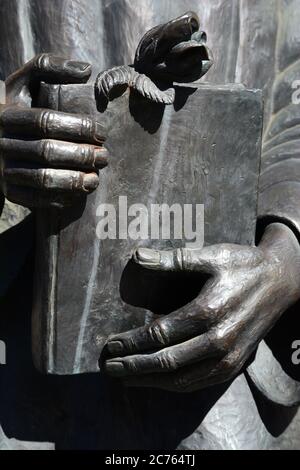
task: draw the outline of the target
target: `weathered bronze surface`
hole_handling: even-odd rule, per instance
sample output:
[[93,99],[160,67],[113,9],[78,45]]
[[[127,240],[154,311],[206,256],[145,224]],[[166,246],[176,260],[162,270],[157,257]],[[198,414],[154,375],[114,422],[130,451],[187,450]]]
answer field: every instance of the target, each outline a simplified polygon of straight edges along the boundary
[[[159,276],[151,276],[134,266],[131,257],[135,247],[142,246],[165,249],[185,246],[186,238],[176,240],[171,232],[170,239],[151,240],[150,224],[145,240],[134,240],[126,233],[123,240],[116,231],[116,239],[98,240],[96,230],[101,219],[98,212],[99,204],[112,204],[119,218],[119,196],[126,197],[128,210],[133,204],[144,204],[150,214],[152,204],[179,204],[184,215],[184,204],[203,204],[205,221],[204,235],[206,244],[229,242],[253,245],[255,237],[258,177],[260,161],[262,114],[261,92],[254,90],[247,90],[240,85],[218,86],[200,85],[192,88],[178,85],[176,103],[170,108],[127,94],[111,102],[104,115],[97,112],[92,85],[68,86],[42,87],[42,107],[54,107],[55,112],[80,113],[91,116],[95,122],[101,122],[107,136],[105,144],[109,153],[109,166],[101,171],[99,188],[83,202],[61,212],[39,210],[37,240],[38,246],[33,328],[35,362],[40,369],[49,373],[72,374],[99,370],[99,358],[108,335],[143,325],[159,315],[175,310],[195,296],[201,288],[201,281],[177,280],[164,280]],[[173,282],[187,284],[186,292],[179,291],[173,296]],[[128,226],[134,218],[128,217]]]

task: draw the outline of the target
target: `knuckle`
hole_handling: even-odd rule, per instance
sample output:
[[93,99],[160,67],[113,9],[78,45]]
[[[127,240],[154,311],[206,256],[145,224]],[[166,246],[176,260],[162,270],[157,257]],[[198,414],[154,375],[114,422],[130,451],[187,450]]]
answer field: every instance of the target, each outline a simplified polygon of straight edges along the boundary
[[54,150],[54,146],[53,142],[49,139],[44,139],[41,143],[41,156],[45,161],[50,160],[53,154]]
[[161,345],[167,345],[169,341],[167,332],[165,328],[160,320],[155,320],[149,328],[148,333],[150,338],[153,343]]
[[131,360],[126,361],[125,366],[126,368],[130,373],[134,375],[138,373],[140,369],[137,362],[135,360],[131,359]]
[[83,166],[84,165],[88,166],[95,167],[95,158],[93,149],[94,148],[89,145],[82,145],[80,149],[80,155]]
[[174,356],[171,352],[172,351],[166,351],[164,352],[163,352],[157,356],[157,361],[159,365],[161,368],[166,370],[173,371],[178,369],[178,364]]
[[138,343],[136,337],[135,337],[132,335],[125,336],[125,334],[121,341],[120,342],[123,346],[121,350],[122,351],[123,351],[123,347],[126,351],[134,352],[137,348]]
[[210,300],[203,300],[199,306],[199,309],[201,317],[206,323],[207,325],[211,325],[212,324],[216,321],[219,316],[220,312],[220,307],[216,301]]
[[50,62],[50,59],[51,55],[47,53],[42,53],[37,55],[36,55],[33,60],[34,68],[37,71],[43,71],[48,70]]
[[81,116],[81,135],[82,139],[89,138],[87,139],[92,139],[95,135],[96,128],[95,123],[90,117],[86,116]]
[[39,126],[42,133],[46,136],[49,128],[49,123],[54,115],[54,114],[52,111],[48,110],[41,110],[39,113],[38,118]]
[[45,188],[46,190],[50,186],[50,182],[52,178],[52,174],[49,170],[45,169],[38,169],[34,175],[33,177],[36,182],[37,186],[41,188],[41,189]]

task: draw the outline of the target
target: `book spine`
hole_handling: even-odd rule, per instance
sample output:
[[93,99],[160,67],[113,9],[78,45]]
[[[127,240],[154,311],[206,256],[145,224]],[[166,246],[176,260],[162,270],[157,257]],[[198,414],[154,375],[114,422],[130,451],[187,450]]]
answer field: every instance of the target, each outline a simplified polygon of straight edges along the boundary
[[[32,319],[32,342],[33,360],[36,367],[39,371],[46,374],[55,373],[56,365],[57,335],[56,321],[57,317],[56,301],[57,295],[57,267],[59,252],[59,238],[60,230],[59,215],[57,209],[38,209],[36,212],[36,248],[35,271]],[[59,110],[59,102],[60,86],[42,84],[38,104],[39,107]]]

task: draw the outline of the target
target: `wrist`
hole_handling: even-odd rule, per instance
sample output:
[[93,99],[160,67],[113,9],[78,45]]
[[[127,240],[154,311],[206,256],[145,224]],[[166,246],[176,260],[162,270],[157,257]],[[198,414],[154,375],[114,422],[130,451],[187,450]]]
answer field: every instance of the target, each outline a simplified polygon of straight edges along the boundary
[[300,295],[300,246],[294,232],[288,226],[283,223],[275,222],[267,226],[259,246],[264,252],[267,257],[275,278],[279,283],[279,287],[286,299],[291,298],[295,301],[299,299]]

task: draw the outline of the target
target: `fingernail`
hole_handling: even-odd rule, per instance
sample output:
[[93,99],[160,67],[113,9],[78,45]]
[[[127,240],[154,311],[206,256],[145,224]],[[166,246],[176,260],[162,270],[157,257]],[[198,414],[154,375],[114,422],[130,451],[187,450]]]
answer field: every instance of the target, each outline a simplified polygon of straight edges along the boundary
[[83,179],[83,185],[85,190],[87,191],[91,191],[95,190],[98,186],[99,184],[99,180],[98,176],[94,173],[90,173],[90,174],[85,175]]
[[114,355],[118,355],[122,354],[124,350],[123,345],[121,341],[111,341],[107,343],[107,348],[110,354]]
[[105,366],[107,373],[113,376],[119,376],[126,375],[126,371],[124,366],[122,362],[114,361],[107,361]]
[[108,152],[106,148],[102,147],[103,148],[95,148],[94,153],[94,163],[96,168],[99,169],[105,168],[108,164],[107,158],[108,156]]
[[145,248],[139,248],[135,253],[135,257],[136,261],[142,264],[144,263],[147,264],[159,264],[160,262],[160,253],[157,251]]

